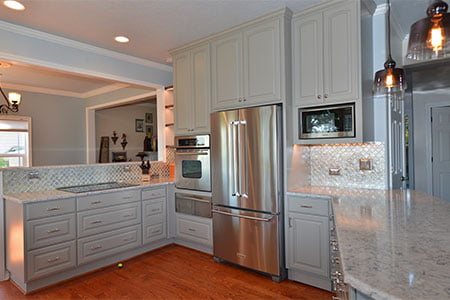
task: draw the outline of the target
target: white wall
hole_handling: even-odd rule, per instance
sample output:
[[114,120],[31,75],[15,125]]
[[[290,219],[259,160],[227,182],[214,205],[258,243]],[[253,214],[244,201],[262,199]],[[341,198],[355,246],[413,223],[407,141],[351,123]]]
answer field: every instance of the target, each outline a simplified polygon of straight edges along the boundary
[[[22,99],[17,115],[30,116],[32,119],[32,166],[54,165],[69,164],[85,164],[85,109],[83,99],[60,96],[29,92],[21,91]],[[7,93],[11,90],[4,90]]]
[[[116,131],[119,138],[115,145],[110,138],[109,141],[110,152],[109,156],[110,162],[112,159],[112,152],[121,152],[126,151],[128,160],[138,161],[141,159],[135,155],[143,150],[143,144],[145,136],[145,126],[150,124],[145,124],[145,113],[153,113],[153,134],[157,135],[157,125],[156,100],[152,100],[151,103],[141,103],[99,110],[95,111],[96,144],[96,160],[98,163],[101,136],[106,136],[111,137],[114,130]],[[135,119],[144,119],[144,132],[135,132]],[[121,144],[122,140],[121,138],[123,133],[126,133],[128,145],[127,143],[125,150],[123,150]]]

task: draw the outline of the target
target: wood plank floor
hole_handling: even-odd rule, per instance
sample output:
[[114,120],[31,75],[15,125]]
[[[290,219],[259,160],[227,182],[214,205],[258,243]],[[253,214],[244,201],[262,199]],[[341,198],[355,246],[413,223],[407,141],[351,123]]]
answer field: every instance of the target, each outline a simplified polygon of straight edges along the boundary
[[332,294],[325,291],[291,281],[286,280],[281,283],[272,282],[270,278],[248,270],[224,263],[217,263],[213,261],[212,256],[176,245],[171,245],[126,261],[122,269],[112,266],[103,269],[41,290],[26,296],[21,293],[11,282],[0,282],[0,299],[37,299],[41,300],[68,299],[290,299],[313,300],[331,299]]

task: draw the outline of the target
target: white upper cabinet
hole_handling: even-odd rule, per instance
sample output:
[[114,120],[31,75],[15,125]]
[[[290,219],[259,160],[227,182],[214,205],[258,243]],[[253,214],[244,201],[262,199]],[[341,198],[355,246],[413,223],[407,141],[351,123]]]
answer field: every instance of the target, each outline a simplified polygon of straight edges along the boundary
[[212,97],[213,109],[219,108],[223,108],[231,106],[235,106],[237,101],[242,102],[242,34],[240,31],[220,37],[212,43]]
[[175,135],[185,135],[209,133],[210,93],[210,58],[209,43],[174,54],[174,84],[175,118]]
[[280,83],[281,72],[280,71],[281,58],[280,53],[280,23],[278,19],[273,21],[254,26],[244,30],[243,35],[244,40],[243,44],[244,88],[243,100],[250,104],[262,102],[281,100]]
[[216,36],[211,43],[212,83],[212,111],[280,102],[284,101],[286,79],[285,68],[286,59],[285,54],[285,26],[289,24],[290,13],[286,9],[262,18],[249,24],[243,25],[234,30]]
[[307,106],[357,101],[360,97],[360,77],[359,58],[360,54],[359,43],[359,17],[357,9],[357,2],[349,1],[315,11],[302,13],[294,16],[292,33],[293,45],[293,86],[294,104],[300,106]]

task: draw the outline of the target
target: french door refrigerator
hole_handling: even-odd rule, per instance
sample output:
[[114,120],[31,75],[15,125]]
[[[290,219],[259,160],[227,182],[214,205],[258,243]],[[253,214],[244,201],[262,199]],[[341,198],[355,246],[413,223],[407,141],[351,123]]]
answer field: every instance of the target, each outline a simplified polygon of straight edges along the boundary
[[282,192],[282,163],[281,106],[273,105],[218,112],[211,114],[211,137],[213,238],[214,256],[216,261],[227,261],[271,275],[274,281],[280,281],[285,278],[284,259],[284,243],[281,196]]

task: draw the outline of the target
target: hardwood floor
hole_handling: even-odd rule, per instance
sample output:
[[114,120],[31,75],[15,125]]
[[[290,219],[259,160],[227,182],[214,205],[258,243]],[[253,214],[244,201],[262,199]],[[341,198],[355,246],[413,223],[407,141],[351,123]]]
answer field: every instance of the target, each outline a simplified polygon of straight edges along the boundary
[[21,293],[11,282],[0,282],[0,299],[43,299],[160,299],[290,299],[313,300],[331,299],[332,294],[328,292],[287,280],[280,283],[272,282],[270,278],[248,270],[224,263],[215,263],[210,255],[179,246],[171,245],[124,262],[124,266],[121,270],[114,265],[103,269],[41,290],[26,296]]

